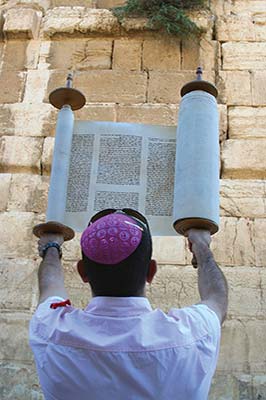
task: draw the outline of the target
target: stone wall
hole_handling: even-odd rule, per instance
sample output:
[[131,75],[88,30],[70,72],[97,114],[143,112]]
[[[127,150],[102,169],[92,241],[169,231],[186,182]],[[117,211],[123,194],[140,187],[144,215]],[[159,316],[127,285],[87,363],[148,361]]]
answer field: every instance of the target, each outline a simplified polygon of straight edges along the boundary
[[[107,8],[124,2],[117,0],[14,0],[2,1],[0,9],[1,60],[0,69],[0,176],[0,216],[1,330],[0,335],[1,399],[42,399],[31,353],[27,343],[28,322],[38,300],[37,277],[38,259],[35,239],[31,232],[33,225],[44,220],[55,128],[56,112],[48,102],[48,94],[52,89],[63,85],[68,71],[74,71],[74,85],[85,93],[87,100],[86,106],[76,114],[76,118],[172,125],[176,125],[180,87],[194,77],[196,66],[203,65],[206,79],[215,83],[219,90],[221,157],[221,220],[220,231],[213,239],[213,251],[229,282],[230,298],[228,317],[224,325],[219,363],[210,396],[211,400],[233,400],[266,399],[266,180],[266,12],[264,0],[211,0],[211,11],[192,15],[197,22],[206,28],[206,34],[199,44],[168,37],[148,29],[145,20],[125,20],[122,27]],[[183,306],[198,301],[196,272],[190,265],[191,256],[182,237],[160,238],[154,238],[154,252],[159,264],[158,276],[148,292],[153,305],[167,309],[172,306]],[[89,297],[89,289],[81,283],[75,271],[75,262],[79,256],[78,236],[64,245],[65,278],[70,297],[75,306],[84,307]]]

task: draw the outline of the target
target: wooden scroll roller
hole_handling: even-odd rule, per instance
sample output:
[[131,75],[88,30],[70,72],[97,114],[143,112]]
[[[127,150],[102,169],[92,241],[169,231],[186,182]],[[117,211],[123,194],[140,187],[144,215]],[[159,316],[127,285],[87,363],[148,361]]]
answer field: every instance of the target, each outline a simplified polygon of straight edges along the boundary
[[77,110],[83,107],[86,102],[84,95],[76,89],[72,89],[72,74],[68,74],[66,87],[62,87],[55,90],[50,94],[49,99],[50,103],[59,110],[55,137],[55,141],[48,199],[48,204],[46,216],[46,223],[36,225],[33,229],[35,236],[40,237],[46,233],[53,233],[62,234],[65,241],[70,240],[74,237],[75,233],[71,227],[64,225],[64,219],[67,184],[73,131],[74,119],[74,115],[72,110]]
[[[212,235],[218,231],[219,221],[219,125],[218,112],[216,98],[218,93],[216,87],[207,81],[202,80],[202,70],[199,66],[197,70],[197,79],[184,85],[181,90],[182,99],[180,105],[178,119],[175,180],[174,211],[174,227],[177,233],[187,236],[187,231],[192,228],[209,230]],[[197,263],[194,256],[191,264],[196,267]]]

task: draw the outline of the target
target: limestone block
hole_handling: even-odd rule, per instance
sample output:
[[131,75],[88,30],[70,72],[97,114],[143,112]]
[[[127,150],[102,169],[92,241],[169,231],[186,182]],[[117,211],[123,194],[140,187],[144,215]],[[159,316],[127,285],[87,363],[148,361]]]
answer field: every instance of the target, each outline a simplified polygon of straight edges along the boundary
[[10,41],[6,41],[4,46],[2,58],[2,70],[15,71],[21,71],[29,68],[33,69],[37,67],[39,52],[40,42],[36,40],[27,41],[15,40]]
[[72,40],[51,41],[50,54],[47,60],[51,69],[73,69],[77,70],[100,69],[111,69],[112,39],[74,39]]
[[7,103],[15,103],[21,101],[24,89],[25,81],[26,76],[24,72],[12,71],[2,70],[0,76],[0,104]]
[[50,137],[46,137],[48,138],[45,138],[43,148],[41,159],[42,170],[44,174],[49,175],[51,171],[52,160],[53,156],[54,144],[54,138]]
[[196,41],[188,40],[182,40],[182,69],[187,70],[196,70],[199,65],[203,67],[204,72],[214,70],[216,66],[218,54],[218,42],[213,40],[208,40],[205,38],[198,43]]
[[110,10],[102,9],[87,9],[81,20],[79,24],[79,31],[83,33],[97,32],[97,34],[102,33],[112,34],[120,31],[120,26],[117,19]]
[[38,400],[43,400],[44,398],[39,384],[35,365],[34,363],[26,364],[15,362],[10,361],[10,362],[5,361],[0,363],[0,374],[2,378],[0,389],[0,398],[8,400],[27,400],[31,399]]
[[10,194],[8,204],[8,211],[14,210],[33,212],[46,212],[48,190],[49,178],[45,176],[24,174],[13,174],[11,179]]
[[18,136],[38,136],[36,137],[45,136],[49,136],[54,134],[56,114],[56,110],[49,104],[39,104],[17,103],[9,106],[11,112],[12,120],[11,129],[5,130],[9,133]]
[[266,292],[266,287],[262,288],[261,268],[239,267],[224,267],[223,271],[227,280],[229,289],[229,294],[228,311],[227,315],[229,319],[234,318],[263,318],[265,315],[265,306],[262,301],[263,296]]
[[143,47],[143,68],[149,70],[170,71],[174,70],[176,71],[180,69],[181,60],[180,47],[180,41],[175,38],[166,36],[161,38],[156,36],[155,38],[144,40]]
[[41,13],[32,9],[28,8],[21,8],[15,7],[17,8],[12,8],[7,11],[5,15],[5,20],[3,28],[3,32],[8,39],[16,38],[35,39],[38,37],[39,33],[41,17]]
[[102,9],[107,8],[107,9],[115,7],[124,5],[125,4],[125,0],[97,0],[96,4],[97,8],[101,8]]
[[[151,71],[149,74],[148,97],[148,102],[153,103],[180,103],[180,91],[183,85],[189,81],[195,79],[195,71],[171,72],[163,72]],[[208,71],[204,76],[205,79],[211,81],[209,82],[214,82],[214,74]]]
[[153,256],[159,264],[179,264],[184,265],[186,264],[185,255],[185,241],[184,237],[178,236],[153,236]]
[[126,38],[124,39],[119,39],[114,41],[113,59],[112,68],[115,69],[130,70],[134,70],[139,71],[141,68],[142,40],[133,40]]
[[34,223],[34,214],[25,212],[17,212],[13,211],[11,212],[6,212],[0,213],[1,230],[0,233],[0,253],[3,258],[27,258],[31,257],[36,254],[35,245],[32,240],[33,236],[32,234],[32,230]]
[[1,309],[10,310],[29,310],[32,305],[33,287],[37,293],[37,270],[36,272],[37,265],[36,261],[25,259],[1,259],[0,264],[0,272],[1,276],[0,289],[0,305]]
[[[265,234],[266,230],[266,220],[264,219],[255,219],[254,224],[254,240],[256,251],[256,255],[255,253],[256,259],[256,265],[258,266],[262,266],[266,267],[266,238]],[[264,279],[265,287],[266,285],[266,279]]]
[[249,339],[249,355],[250,371],[254,373],[265,373],[265,363],[266,345],[265,336],[266,324],[265,320],[247,321],[246,326],[246,333]]
[[220,213],[222,216],[256,218],[266,218],[266,201],[265,197],[266,187],[264,180],[240,180],[222,179],[220,182]]
[[251,105],[252,100],[251,95],[251,84],[250,73],[247,71],[220,71],[217,81],[218,94],[218,102],[225,103],[229,106],[232,105]]
[[[147,76],[145,72],[127,72],[119,71],[104,70],[100,71],[87,71],[77,72],[74,77],[75,83],[75,87],[80,88],[85,96],[88,102],[97,102],[104,103],[102,102],[135,103],[143,103],[146,99],[146,92]],[[61,73],[53,72],[48,85],[48,93],[53,89],[59,86],[59,83],[64,81],[67,72]]]
[[265,89],[266,85],[266,75],[265,71],[255,71],[251,73],[251,81],[252,101],[252,105],[256,106],[265,105],[266,105],[266,93]]
[[51,37],[57,34],[62,35],[70,35],[76,32],[85,33],[90,33],[94,32],[101,33],[106,33],[110,34],[119,31],[119,24],[117,18],[113,15],[111,11],[102,9],[92,9],[81,7],[56,7],[56,8],[49,10],[44,18],[43,33],[45,37]]
[[14,121],[12,117],[11,108],[11,106],[7,104],[8,105],[0,105],[0,129],[0,136],[7,135],[13,135],[14,133]]
[[266,43],[258,42],[228,42],[222,44],[223,68],[225,70],[247,70],[251,69],[260,70],[264,70],[266,61]]
[[228,115],[229,115],[229,137],[232,139],[237,139],[244,138],[242,139],[262,138],[266,138],[266,107],[230,107]]
[[255,261],[254,231],[254,222],[248,219],[243,218],[221,217],[218,233],[215,234],[212,239],[212,243],[211,247],[218,264],[234,266],[252,266],[257,265]]
[[8,200],[10,187],[11,179],[11,174],[0,174],[0,194],[1,192],[0,201],[0,211],[5,211],[7,207]]
[[[34,104],[39,103],[43,103],[50,75],[50,71],[42,69],[40,70],[29,70],[27,74],[27,78],[24,97],[23,102],[26,103],[32,103]],[[66,81],[67,73],[60,83],[59,87],[64,86]],[[55,87],[51,88],[55,90]]]
[[[217,372],[234,373],[245,373],[249,372],[250,365],[249,360],[249,350],[250,342],[249,338],[247,334],[246,327],[245,323],[240,319],[235,320],[226,320],[222,329],[221,344],[220,353],[217,368]],[[256,334],[257,333],[253,332],[253,341],[255,338]],[[258,321],[255,321],[254,326],[255,330],[256,322]]]
[[190,11],[188,14],[191,20],[196,23],[196,25],[204,31],[204,37],[209,40],[212,38],[213,34],[213,30],[215,19],[215,15],[213,14],[209,11],[204,10],[200,11],[196,10],[194,11]]
[[191,267],[185,267],[166,265],[159,266],[157,273],[151,285],[147,286],[147,296],[151,303],[153,308],[159,308],[166,312],[175,307],[177,308],[194,304],[200,300],[197,287],[197,272]]
[[255,398],[259,399],[259,398],[263,399],[263,397],[266,398],[266,379],[265,374],[261,374],[261,375],[254,376],[252,382],[253,392],[255,396]]
[[137,105],[119,105],[117,109],[117,121],[120,122],[138,123],[159,125],[174,126],[176,125],[177,114],[178,110],[176,104],[159,104],[161,105],[153,104],[144,104]]
[[232,373],[228,374],[224,373],[216,372],[212,380],[211,388],[209,393],[208,400],[228,400],[237,399],[239,394],[239,385],[238,380]]
[[239,15],[233,14],[229,15],[223,16],[217,19],[216,30],[217,28],[217,40],[224,42],[233,41],[256,41],[256,36],[254,26],[251,16],[247,14],[241,14]]
[[3,172],[31,172],[35,173],[40,171],[40,160],[42,148],[43,140],[38,138],[23,137],[19,137],[3,136],[0,140],[0,170]]
[[51,0],[51,8],[66,6],[76,6],[85,7],[90,8],[88,7],[93,7],[94,0]]
[[29,362],[33,361],[33,355],[29,347],[28,342],[28,329],[29,319],[30,319],[28,314],[16,314],[2,314],[1,319],[1,328],[0,336],[2,345],[0,349],[0,358],[1,360],[24,361]]
[[75,112],[75,119],[80,120],[102,121],[115,121],[115,114],[116,116],[115,108],[115,104],[113,103],[100,104],[98,103],[87,103],[83,108]]
[[266,179],[266,161],[265,157],[266,151],[266,139],[254,140],[251,139],[245,140],[230,139],[225,142],[222,149],[222,161],[223,165],[222,174],[222,178],[239,179]]

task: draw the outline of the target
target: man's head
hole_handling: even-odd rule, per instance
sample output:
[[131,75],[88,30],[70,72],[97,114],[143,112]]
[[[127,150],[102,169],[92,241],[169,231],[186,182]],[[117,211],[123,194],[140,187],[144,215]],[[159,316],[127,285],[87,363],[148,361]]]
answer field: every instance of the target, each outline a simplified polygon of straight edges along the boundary
[[94,295],[99,296],[136,296],[143,295],[146,281],[150,283],[156,272],[156,262],[151,260],[152,248],[152,243],[150,231],[145,217],[133,210],[127,209],[125,210],[104,210],[94,216],[86,229],[83,233],[81,239],[82,259],[78,264],[78,270],[84,282],[89,282]]

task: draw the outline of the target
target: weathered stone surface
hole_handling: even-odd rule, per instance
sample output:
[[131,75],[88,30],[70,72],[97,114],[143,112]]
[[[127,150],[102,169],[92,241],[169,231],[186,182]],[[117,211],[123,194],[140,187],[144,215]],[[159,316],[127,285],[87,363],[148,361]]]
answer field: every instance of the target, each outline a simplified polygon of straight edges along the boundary
[[52,160],[53,156],[54,144],[54,138],[50,137],[46,137],[48,138],[45,138],[43,148],[41,159],[41,164],[43,173],[49,175],[51,171]]
[[258,218],[266,218],[266,188],[265,181],[261,180],[239,180],[223,179],[220,183],[220,212],[222,216]]
[[5,211],[7,207],[8,200],[10,187],[11,179],[11,174],[0,174],[0,194],[1,192],[0,201],[0,211]]
[[218,104],[219,120],[219,138],[220,142],[226,140],[227,136],[228,125],[227,106],[222,104]]
[[228,106],[233,105],[252,105],[251,88],[251,84],[250,73],[247,71],[220,71],[217,79],[218,97],[218,102],[224,103]]
[[148,19],[144,17],[135,18],[133,17],[127,17],[122,20],[121,25],[127,33],[128,32],[135,31],[139,31],[152,30],[152,26],[151,28],[148,23]]
[[177,115],[177,106],[174,104],[159,104],[161,105],[154,104],[144,104],[146,103],[138,105],[119,105],[117,109],[117,121],[120,122],[138,123],[149,124],[154,124],[172,126],[176,125]]
[[111,8],[123,5],[125,2],[125,0],[97,0],[96,3],[97,8]]
[[239,179],[266,179],[266,160],[265,156],[266,152],[266,139],[243,140],[231,139],[225,142],[222,151],[222,164],[223,162],[222,178]]
[[[28,71],[24,97],[23,102],[26,103],[36,104],[37,103],[43,103],[50,75],[50,71],[42,69],[40,70],[32,70]],[[63,79],[63,75],[61,81],[57,87],[52,87],[51,89],[55,89],[58,87],[61,87],[65,85],[66,78],[67,74],[66,73]]]
[[36,172],[40,171],[40,162],[43,140],[44,139],[26,137],[10,136],[3,136],[0,140],[0,171],[5,172]]
[[249,69],[263,70],[265,69],[266,57],[266,43],[258,42],[254,43],[244,42],[239,43],[233,42],[222,43],[223,67],[224,70],[251,70]]
[[25,361],[29,362],[33,360],[33,355],[29,348],[28,341],[28,333],[29,315],[25,313],[19,314],[2,314],[0,318],[1,320],[1,326],[2,328],[0,334],[2,346],[0,348],[0,360]]
[[76,6],[83,7],[88,7],[86,8],[94,7],[95,0],[51,0],[51,6],[50,8],[60,7],[64,6],[68,6],[73,7],[73,6],[78,7]]
[[10,105],[0,105],[0,136],[7,135],[13,135],[14,133],[14,122],[12,117]]
[[16,71],[8,71],[2,70],[0,76],[0,104],[7,103],[13,103],[20,102],[22,99],[25,81],[25,73]]
[[[266,220],[264,219],[255,219],[254,224],[254,240],[256,251],[255,258],[256,256],[256,265],[266,267],[266,234],[265,236],[266,228]],[[266,278],[264,281],[265,285],[266,283]]]
[[208,40],[205,38],[198,43],[196,41],[188,40],[182,40],[182,56],[181,63],[182,69],[187,70],[195,70],[200,64],[204,71],[204,75],[208,71],[215,70],[218,59],[218,42],[213,40]]
[[17,8],[12,8],[7,11],[5,15],[5,20],[4,24],[3,29],[5,35],[8,39],[13,38],[17,38],[34,39],[38,38],[41,18],[41,13],[32,9],[26,8],[21,8],[15,7]]
[[221,17],[217,19],[216,30],[217,28],[217,39],[222,42],[231,41],[256,41],[256,36],[254,26],[254,24],[251,19],[250,15],[236,15],[232,14],[232,15],[221,16]]
[[2,70],[15,71],[21,71],[29,68],[33,69],[36,68],[38,60],[40,43],[41,42],[33,40],[29,41],[13,40],[11,41],[6,41],[3,51],[2,60]]
[[0,363],[0,376],[2,377],[0,385],[0,398],[7,400],[27,400],[31,399],[38,400],[44,400],[38,381],[35,364],[34,363],[28,364],[29,363],[23,364],[24,363],[14,362],[5,361]]
[[185,255],[185,239],[180,236],[176,236],[162,237],[154,236],[153,239],[153,256],[159,264],[186,264]]
[[141,69],[142,45],[143,44],[142,40],[133,40],[126,38],[124,39],[115,40],[114,43],[113,57],[112,68],[115,69],[119,69],[137,71]]
[[14,135],[19,136],[38,136],[49,136],[54,134],[55,126],[56,111],[51,105],[47,104],[35,104],[19,103],[10,105],[11,114],[14,126],[12,129]]
[[[85,96],[88,102],[104,102],[133,103],[143,103],[146,99],[146,92],[147,76],[145,72],[131,72],[113,71],[91,71],[77,72],[74,77],[75,81],[75,87],[80,88]],[[52,73],[48,87],[48,94],[54,88],[58,87],[60,82],[63,82],[67,72],[62,73]]]
[[83,7],[57,7],[48,11],[44,19],[43,34],[44,32],[45,37],[51,37],[57,34],[62,35],[71,35],[78,32],[83,34],[95,32],[100,33],[114,33],[118,31],[120,27],[116,17],[112,13],[111,11],[104,9],[91,9]]
[[35,242],[33,245],[32,238],[32,230],[34,223],[34,214],[25,212],[14,212],[6,212],[0,213],[0,221],[1,225],[0,238],[0,253],[3,258],[31,258],[34,254],[36,257]]
[[150,39],[144,40],[143,47],[143,68],[148,70],[169,71],[174,70],[176,71],[180,69],[181,60],[180,45],[180,40],[166,36],[162,37],[163,38],[156,36]]
[[71,303],[76,307],[83,308],[87,305],[91,297],[91,292],[89,284],[85,284],[82,280],[77,271],[76,263],[78,259],[73,262],[68,262],[64,264],[64,271],[65,283],[70,300],[71,298]]
[[13,174],[11,179],[10,192],[8,204],[8,210],[16,210],[32,212],[45,212],[47,204],[47,200],[48,188],[49,181],[48,177],[38,175],[20,174]]
[[255,249],[254,240],[254,222],[249,219],[242,218],[222,217],[220,221],[219,229],[218,233],[213,236],[212,245],[211,247],[217,262],[222,265],[239,266],[253,266],[257,265],[255,259],[255,254],[259,249]]
[[78,120],[104,121],[115,121],[116,115],[115,103],[108,103],[104,104],[96,103],[87,103],[83,108],[75,112],[75,118]]
[[47,63],[49,63],[51,69],[73,69],[77,70],[100,69],[111,69],[112,39],[77,39],[75,40],[63,40],[51,42],[50,53],[49,57],[47,59]]
[[[187,82],[191,80],[195,79],[195,71],[171,72],[163,72],[151,71],[149,74],[148,97],[148,102],[153,103],[179,103],[181,98],[180,97],[180,91],[183,85]],[[214,77],[212,72],[206,72],[204,78],[210,82],[214,82]]]
[[244,138],[242,139],[262,138],[266,138],[266,107],[230,107],[228,115],[229,115],[229,137],[232,139],[237,139]]
[[251,83],[252,101],[252,105],[256,106],[265,105],[266,105],[266,93],[265,89],[266,85],[266,72],[264,71],[255,71],[251,73]]
[[25,259],[0,259],[0,274],[1,278],[0,283],[0,305],[1,309],[24,310],[31,308],[32,304],[33,291],[37,292],[37,272],[36,270],[37,266],[36,261]]

